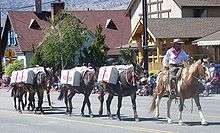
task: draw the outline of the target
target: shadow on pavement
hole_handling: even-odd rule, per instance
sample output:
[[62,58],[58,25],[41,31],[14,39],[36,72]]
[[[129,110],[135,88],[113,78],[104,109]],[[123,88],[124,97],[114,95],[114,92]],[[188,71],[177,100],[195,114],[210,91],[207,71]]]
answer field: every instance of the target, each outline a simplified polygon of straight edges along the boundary
[[[157,118],[158,119],[154,118],[143,118],[139,117],[139,120],[142,121],[155,121],[166,122],[166,119],[161,117]],[[130,118],[122,117],[122,121],[134,121],[134,118]]]
[[[202,126],[200,121],[198,122],[183,122],[188,126],[197,126],[201,125]],[[220,125],[220,122],[208,122],[208,125],[206,126],[219,125]]]

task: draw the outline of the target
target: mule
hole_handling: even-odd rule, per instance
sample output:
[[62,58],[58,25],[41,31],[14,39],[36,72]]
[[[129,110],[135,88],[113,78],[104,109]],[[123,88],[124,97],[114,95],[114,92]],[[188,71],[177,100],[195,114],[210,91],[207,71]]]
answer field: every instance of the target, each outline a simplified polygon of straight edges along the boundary
[[135,121],[139,121],[139,120],[136,108],[136,93],[137,89],[136,82],[135,73],[133,72],[129,74],[125,71],[121,73],[120,74],[118,81],[116,85],[110,83],[102,82],[99,85],[99,94],[98,98],[100,101],[99,115],[101,116],[103,113],[103,105],[105,92],[108,92],[108,97],[106,101],[107,110],[107,114],[110,119],[114,118],[113,117],[110,109],[111,102],[114,96],[118,96],[118,103],[117,116],[118,120],[121,120],[120,111],[122,104],[122,98],[128,96],[132,97],[131,98],[132,106],[134,114],[134,117]]
[[[12,88],[11,91],[11,97],[13,97],[14,101],[14,107],[16,111],[17,109],[19,113],[22,113],[22,109],[23,111],[27,104],[27,93],[25,89],[21,87],[21,84],[19,83],[13,83],[13,84],[9,86]],[[25,101],[24,103],[23,98],[24,96]],[[17,103],[17,99],[18,101],[18,106]]]
[[[181,77],[177,82],[177,95],[179,98],[180,103],[179,106],[179,113],[180,111],[179,118],[179,125],[183,125],[182,114],[185,99],[193,98],[195,102],[198,109],[201,120],[201,125],[206,125],[207,123],[204,117],[200,103],[199,98],[198,87],[199,83],[199,79],[202,78],[206,80],[207,80],[211,77],[207,68],[203,63],[202,60],[199,60],[194,63],[183,68]],[[168,90],[172,90],[169,85],[167,80],[168,76],[167,71],[163,71],[158,74],[157,80],[157,84],[155,90],[154,96],[151,104],[150,109],[151,112],[155,110],[156,108],[156,112],[155,117],[159,117],[159,107],[160,101],[162,97],[167,90],[166,89],[169,88]],[[168,123],[172,123],[172,120],[170,116],[170,109],[172,101],[175,98],[171,97],[170,96],[167,102],[167,119]]]
[[[60,94],[58,98],[58,100],[63,100],[61,99],[65,98],[66,112],[66,114],[72,115],[72,111],[73,107],[72,104],[72,100],[73,96],[77,93],[79,94],[83,94],[84,96],[84,100],[81,109],[81,116],[84,116],[84,110],[86,103],[88,108],[90,117],[93,117],[93,114],[91,108],[91,104],[89,98],[89,97],[91,94],[94,87],[95,79],[95,71],[86,70],[83,74],[82,74],[80,86],[62,85]],[[67,92],[70,91],[69,93]]]
[[[49,74],[49,70],[48,72],[45,68],[45,72],[47,73],[41,72],[41,71],[36,74],[34,78],[33,84],[20,83],[16,83],[12,84],[13,89],[12,90],[12,95],[14,98],[14,105],[16,108],[16,98],[18,98],[19,104],[18,106],[20,106],[20,103],[22,103],[22,106],[23,110],[26,105],[27,101],[25,104],[25,106],[23,106],[23,100],[22,100],[24,93],[26,97],[28,92],[29,94],[28,101],[29,101],[27,109],[30,110],[30,107],[33,112],[33,110],[37,111],[40,110],[42,114],[43,112],[42,106],[43,102],[43,97],[45,89],[46,90],[48,94],[48,100],[49,106],[51,106],[50,95],[49,96],[50,89],[48,84],[50,83],[51,77]],[[36,109],[35,107],[35,97],[34,99],[35,93],[37,93],[38,97],[38,105]],[[21,109],[19,109],[20,107],[18,107],[19,113],[20,111],[21,113]]]

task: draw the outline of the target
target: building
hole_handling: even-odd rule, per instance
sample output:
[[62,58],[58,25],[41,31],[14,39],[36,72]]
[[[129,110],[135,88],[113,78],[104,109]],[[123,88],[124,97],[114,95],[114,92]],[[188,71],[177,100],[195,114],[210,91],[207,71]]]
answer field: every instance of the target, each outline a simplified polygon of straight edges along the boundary
[[[35,48],[42,42],[43,38],[43,32],[49,25],[48,17],[53,20],[54,15],[60,10],[64,10],[64,2],[53,2],[51,5],[51,11],[41,11],[41,0],[36,0],[36,11],[9,11],[4,28],[3,35],[2,40],[3,38],[3,45],[5,50],[13,50],[15,54],[14,58],[23,59],[25,66],[30,66],[33,50]],[[117,56],[119,53],[119,49],[116,48],[122,45],[126,44],[129,37],[130,32],[130,21],[129,17],[125,16],[126,10],[87,10],[85,11],[69,11],[72,15],[76,16],[87,26],[90,31],[94,32],[96,28],[99,24],[103,27],[103,33],[105,34],[106,38],[105,42],[107,47],[109,48],[108,55],[111,57]],[[5,57],[7,63],[7,57]],[[92,43],[92,41],[89,42]]]
[[[161,67],[161,62],[164,55],[167,49],[171,47],[170,42],[175,38],[180,38],[185,42],[184,49],[186,49],[192,57],[197,58],[208,57],[215,61],[216,63],[220,63],[220,59],[219,56],[213,56],[216,55],[220,55],[219,51],[220,45],[216,45],[215,47],[209,45],[205,45],[201,46],[196,44],[200,40],[194,41],[214,33],[219,30],[219,24],[220,16],[219,12],[220,8],[220,0],[214,0],[216,1],[208,0],[152,0],[148,0],[148,33],[149,43],[148,41],[149,49],[149,67],[151,71],[158,71]],[[142,38],[143,33],[142,6],[142,0],[132,0],[127,10],[127,14],[131,20],[131,34],[129,39],[129,43],[137,43],[138,46],[137,61],[139,64],[143,61]]]

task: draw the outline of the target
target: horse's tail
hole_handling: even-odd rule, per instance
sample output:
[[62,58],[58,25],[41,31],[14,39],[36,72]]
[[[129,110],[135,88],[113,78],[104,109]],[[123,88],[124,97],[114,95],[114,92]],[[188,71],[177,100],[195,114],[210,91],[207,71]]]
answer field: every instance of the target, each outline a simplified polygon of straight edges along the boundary
[[149,112],[153,112],[155,110],[156,106],[156,101],[157,95],[156,92],[153,96],[153,99],[152,99],[150,107]]
[[17,89],[18,88],[12,87],[11,92],[11,97],[16,97],[16,93]]
[[58,100],[61,100],[59,101],[63,100],[64,96],[65,98],[65,89],[63,88],[61,88],[59,98],[58,96]]

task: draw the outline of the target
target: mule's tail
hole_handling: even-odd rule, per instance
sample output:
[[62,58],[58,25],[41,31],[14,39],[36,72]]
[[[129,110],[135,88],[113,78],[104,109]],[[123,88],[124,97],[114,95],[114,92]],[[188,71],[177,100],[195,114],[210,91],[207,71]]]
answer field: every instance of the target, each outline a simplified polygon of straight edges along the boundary
[[60,100],[60,101],[64,99],[65,95],[65,89],[63,87],[60,91],[60,96],[59,94],[58,100]]
[[16,97],[16,90],[17,89],[13,88],[11,90],[11,97]]
[[153,112],[155,110],[156,106],[156,102],[157,94],[155,93],[151,102],[151,103],[150,107],[149,112]]

